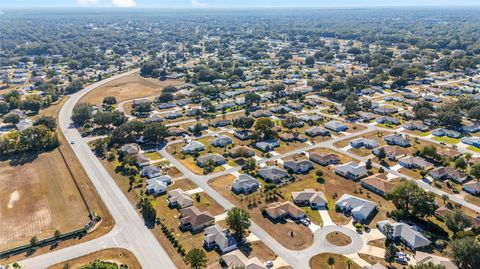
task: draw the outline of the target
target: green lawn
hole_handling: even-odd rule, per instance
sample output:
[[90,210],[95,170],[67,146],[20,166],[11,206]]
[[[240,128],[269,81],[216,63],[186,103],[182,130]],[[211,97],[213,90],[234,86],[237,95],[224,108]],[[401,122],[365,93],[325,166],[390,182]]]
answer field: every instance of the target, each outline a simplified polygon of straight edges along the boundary
[[161,159],[162,157],[158,152],[154,151],[154,152],[145,153],[144,155],[152,161],[155,161]]
[[452,138],[446,136],[442,137],[438,137],[436,136],[432,138],[434,140],[439,142],[443,142],[449,144],[455,144],[460,143],[460,139]]
[[392,129],[396,129],[400,127],[399,125],[390,124],[386,125],[388,124],[376,124],[376,126],[384,128]]
[[425,132],[423,132],[419,134],[419,136],[424,137],[425,137],[431,134],[431,132],[429,131]]
[[312,220],[313,223],[317,225],[322,225],[323,222],[319,213],[318,210],[314,210],[310,207],[308,206],[304,206],[306,207],[301,207],[305,212],[307,217],[311,220]]
[[473,146],[468,146],[467,149],[473,151],[480,153],[480,148]]

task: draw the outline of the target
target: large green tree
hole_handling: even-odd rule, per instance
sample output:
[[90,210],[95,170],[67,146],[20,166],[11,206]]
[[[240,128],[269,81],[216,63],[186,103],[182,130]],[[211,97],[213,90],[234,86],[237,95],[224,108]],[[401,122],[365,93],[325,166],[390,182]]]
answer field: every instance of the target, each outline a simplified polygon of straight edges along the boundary
[[198,269],[206,267],[208,261],[207,258],[205,251],[201,249],[193,248],[186,254],[185,259],[186,263],[189,264],[192,269]]
[[444,219],[445,225],[455,234],[456,234],[460,231],[462,231],[472,225],[472,219],[468,216],[460,209],[455,209],[446,213],[445,212]]
[[260,118],[256,120],[254,127],[257,135],[260,139],[265,140],[271,139],[276,137],[276,132],[272,129],[275,125],[273,121],[269,118]]
[[435,197],[433,193],[425,191],[416,184],[416,182],[407,180],[403,180],[395,186],[391,192],[387,194],[387,198],[392,201],[395,206],[414,216],[421,217],[429,216],[433,215],[435,211],[438,207],[435,202]]
[[235,207],[234,207],[227,212],[227,217],[226,219],[227,225],[232,232],[234,233],[237,238],[242,239],[245,235],[249,226],[251,225],[248,212],[243,209]]
[[455,240],[451,243],[452,255],[454,263],[458,266],[459,269],[476,269],[480,268],[480,244],[475,238],[469,237],[464,238]]
[[75,106],[72,113],[72,119],[74,123],[80,126],[91,119],[92,119],[93,115],[93,108],[91,104],[87,103],[79,103],[75,105]]

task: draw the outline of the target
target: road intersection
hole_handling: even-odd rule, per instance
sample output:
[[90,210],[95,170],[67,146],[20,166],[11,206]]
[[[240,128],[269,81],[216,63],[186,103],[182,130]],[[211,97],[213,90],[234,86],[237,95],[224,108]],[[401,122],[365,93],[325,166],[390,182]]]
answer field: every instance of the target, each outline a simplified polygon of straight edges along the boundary
[[[146,226],[136,210],[117,185],[113,179],[90,149],[87,142],[73,125],[71,118],[73,107],[85,94],[98,87],[115,79],[133,74],[139,70],[133,70],[95,83],[72,95],[62,108],[59,117],[59,126],[68,141],[75,141],[75,145],[70,145],[115,221],[115,226],[108,234],[96,239],[27,259],[19,263],[26,268],[46,268],[51,265],[106,248],[119,247],[132,251],[139,261],[143,268],[175,268],[175,265],[153,234]],[[354,254],[366,245],[365,241],[343,226],[328,225],[316,231],[314,244],[304,250],[288,250],[256,224],[252,223],[250,229],[252,233],[292,267],[297,269],[309,268],[309,259],[316,254],[326,252],[344,254]],[[242,168],[236,167],[208,175],[196,175],[170,154],[166,150],[166,146],[158,151],[168,161],[213,199],[227,210],[235,206],[231,202],[207,184],[209,180],[227,174],[238,172]],[[394,131],[366,124],[362,124],[366,129],[355,133],[351,133],[271,157],[258,160],[257,164],[278,160],[307,151],[319,148],[327,148],[341,153],[358,161],[366,161],[367,157],[360,157],[347,151],[335,147],[334,143],[378,130],[382,131]],[[346,233],[352,237],[352,244],[343,248],[334,247],[324,243],[325,232],[330,230]],[[447,194],[452,201],[479,212],[480,208],[451,194]],[[421,181],[416,181],[421,187],[439,195],[446,194]],[[384,168],[386,172],[412,180],[414,179],[388,168]],[[340,120],[344,120],[339,117],[317,112],[323,116]],[[217,132],[212,132],[206,135],[212,135],[228,131],[227,129]],[[171,141],[168,145],[182,142],[181,140]],[[381,167],[376,162],[371,165]],[[420,139],[425,138],[409,135]]]

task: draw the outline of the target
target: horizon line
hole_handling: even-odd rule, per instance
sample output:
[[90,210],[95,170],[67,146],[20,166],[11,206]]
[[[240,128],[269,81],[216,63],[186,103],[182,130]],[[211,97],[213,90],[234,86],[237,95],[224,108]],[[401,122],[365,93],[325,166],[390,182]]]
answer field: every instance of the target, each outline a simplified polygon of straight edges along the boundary
[[437,5],[431,4],[409,5],[336,5],[313,5],[291,6],[206,6],[202,7],[186,6],[157,6],[153,5],[128,7],[106,6],[81,6],[69,5],[47,6],[8,6],[0,7],[0,10],[15,9],[30,9],[34,8],[43,9],[56,9],[60,8],[71,9],[110,9],[127,10],[138,9],[136,10],[153,8],[160,9],[196,10],[220,10],[247,9],[254,9],[258,8],[265,9],[282,9],[293,8],[297,9],[312,8],[324,9],[341,8],[420,8],[424,7],[429,8],[446,8],[444,7],[453,8],[480,7],[480,3],[476,4],[443,4]]

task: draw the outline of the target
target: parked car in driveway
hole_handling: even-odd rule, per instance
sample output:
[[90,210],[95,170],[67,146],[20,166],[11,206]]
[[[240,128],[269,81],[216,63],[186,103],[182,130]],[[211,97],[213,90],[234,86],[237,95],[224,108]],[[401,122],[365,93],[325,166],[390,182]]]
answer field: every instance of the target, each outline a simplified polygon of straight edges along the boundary
[[308,227],[310,224],[310,222],[306,219],[304,218],[299,221],[304,225]]

